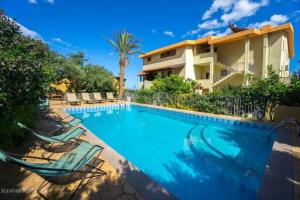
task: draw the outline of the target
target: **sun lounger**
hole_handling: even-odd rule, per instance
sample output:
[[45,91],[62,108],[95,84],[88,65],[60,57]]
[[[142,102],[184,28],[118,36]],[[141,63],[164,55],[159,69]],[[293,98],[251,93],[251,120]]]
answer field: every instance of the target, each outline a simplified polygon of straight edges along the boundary
[[90,99],[90,97],[88,93],[81,93],[82,99],[84,102],[89,103],[95,103],[95,101]]
[[67,93],[66,95],[67,101],[66,99],[66,103],[73,104],[81,104],[81,100],[78,99],[75,93]]
[[[55,119],[52,117],[48,115],[41,115],[42,118],[46,119],[48,123],[56,127],[53,131],[51,131],[52,133],[56,132],[60,130],[66,130],[76,126],[80,124],[82,120],[77,118],[75,118],[71,115],[69,115],[65,117],[64,118],[59,120]],[[69,118],[71,118],[72,119],[68,121],[64,121]]]
[[107,100],[113,102],[113,101],[117,101],[118,100],[114,97],[112,92],[107,92],[106,94]]
[[[98,179],[99,177],[103,177],[106,173],[100,169],[104,161],[98,158],[100,154],[103,150],[103,148],[97,145],[92,145],[86,142],[82,142],[78,147],[74,149],[70,152],[64,154],[58,159],[56,159],[32,156],[27,156],[16,154],[11,154],[0,150],[0,161],[12,163],[24,168],[45,178],[44,182],[40,186],[37,191],[40,195],[44,196],[41,192],[44,187],[48,184],[47,181],[51,178],[58,179],[62,177],[72,177],[72,174],[74,174],[75,181],[81,180],[79,184],[76,189],[71,195],[71,199],[79,189],[83,188],[87,184],[83,184],[83,180],[88,179],[88,182],[92,181],[92,179]],[[23,160],[25,158],[32,158],[42,160],[44,161],[41,163],[33,163]],[[102,162],[95,163],[96,158]],[[75,174],[80,174],[81,176],[75,178]]]
[[76,127],[72,128],[65,132],[58,135],[52,136],[46,136],[39,133],[29,128],[23,124],[19,122],[17,124],[18,126],[27,130],[34,135],[43,141],[49,143],[63,143],[68,142],[73,139],[75,139],[81,135],[85,134],[85,130],[84,129],[80,127]]
[[93,93],[94,100],[97,102],[102,103],[100,102],[105,102],[106,100],[102,98],[101,93]]

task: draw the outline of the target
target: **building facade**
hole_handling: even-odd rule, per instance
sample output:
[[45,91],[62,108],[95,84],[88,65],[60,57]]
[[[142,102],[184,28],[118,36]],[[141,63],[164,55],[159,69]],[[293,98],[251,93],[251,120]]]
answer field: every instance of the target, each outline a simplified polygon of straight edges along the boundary
[[194,40],[188,40],[177,43],[142,54],[140,57],[143,61],[143,70],[139,73],[140,79],[139,88],[149,88],[158,73],[167,76],[173,74],[182,76],[186,79],[196,80],[199,84],[200,92],[208,92],[225,85],[235,85],[246,84],[244,75],[251,74],[256,77],[266,77],[266,70],[268,65],[272,65],[274,70],[278,73],[282,81],[288,82],[290,76],[289,69],[290,58],[294,56],[294,34],[292,24],[285,24],[280,26],[274,27],[270,25],[257,29],[252,29],[246,30],[221,37],[216,37],[210,36]]

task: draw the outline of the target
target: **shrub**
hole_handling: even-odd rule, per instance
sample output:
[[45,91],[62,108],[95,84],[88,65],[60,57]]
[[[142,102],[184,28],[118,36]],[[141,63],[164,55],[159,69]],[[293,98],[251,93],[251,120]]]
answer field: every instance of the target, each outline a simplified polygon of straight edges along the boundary
[[0,146],[5,147],[10,146],[20,141],[24,133],[15,126],[15,121],[20,121],[28,125],[33,123],[37,105],[41,98],[45,97],[49,89],[50,82],[54,80],[55,75],[50,67],[48,67],[52,57],[52,53],[45,44],[40,41],[35,40],[22,36],[16,23],[4,15],[3,11],[0,11],[0,65],[0,119],[1,123],[0,130]]
[[154,92],[152,90],[148,89],[140,89],[142,90],[138,90],[135,94],[135,101],[138,103],[150,104],[153,103],[154,99]]
[[184,94],[190,93],[193,92],[193,85],[190,81],[186,81],[183,77],[176,75],[171,75],[171,76],[163,78],[161,77],[156,78],[153,82],[153,84],[150,89],[154,92],[157,93],[167,93],[175,95]]

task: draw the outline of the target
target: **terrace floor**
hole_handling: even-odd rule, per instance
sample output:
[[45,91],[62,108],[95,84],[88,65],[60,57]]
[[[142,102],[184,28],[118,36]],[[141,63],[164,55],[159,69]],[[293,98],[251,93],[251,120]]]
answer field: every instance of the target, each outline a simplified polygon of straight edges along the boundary
[[[133,173],[138,174],[136,170],[131,168],[129,164],[123,160],[112,159],[111,156],[102,156],[100,158],[106,162],[100,168],[108,174],[102,177],[90,184],[89,184],[81,190],[76,193],[73,199],[87,199],[118,200],[125,200],[153,199],[146,195],[144,195],[146,191],[142,191],[138,181],[133,181],[131,176],[127,175]],[[29,171],[12,164],[4,164],[0,161],[0,170],[1,174],[0,179],[0,199],[44,199],[41,195],[37,193],[37,190],[43,182],[43,178]],[[291,199],[300,199],[300,139],[294,134],[292,138],[292,145],[285,144],[284,149],[292,149],[288,153],[292,160],[293,171],[292,176],[284,177],[293,186]],[[43,195],[49,199],[68,199],[79,183],[78,181],[68,184],[58,184],[49,182],[49,185],[42,190]],[[26,141],[16,148],[9,150],[10,152],[33,156],[39,156],[43,153],[32,136],[29,133]],[[53,117],[62,118],[67,114],[62,111],[62,107],[70,107],[70,105],[66,105],[60,101],[50,101]],[[43,120],[39,120],[37,124],[36,129],[40,131],[47,132],[51,127]],[[81,139],[87,140],[92,143],[97,143],[92,133],[88,132],[88,136]],[[112,103],[104,103],[100,104],[82,104],[79,106],[85,106],[111,104]],[[104,150],[106,155],[110,155],[110,148],[105,146]],[[150,182],[146,187],[147,189],[152,190],[153,185]],[[117,165],[122,166],[122,169],[115,166]],[[285,163],[281,163],[284,169]],[[29,160],[35,162],[34,158]],[[170,195],[170,199],[173,199],[172,195]],[[4,189],[9,189],[6,191],[2,190]],[[10,188],[14,191],[9,191]],[[166,199],[164,198],[156,198],[159,199]]]

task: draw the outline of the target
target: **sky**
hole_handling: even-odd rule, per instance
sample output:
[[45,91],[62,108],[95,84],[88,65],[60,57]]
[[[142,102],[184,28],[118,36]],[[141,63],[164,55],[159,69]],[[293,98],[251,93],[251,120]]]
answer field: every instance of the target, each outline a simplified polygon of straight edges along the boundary
[[[233,23],[240,27],[254,27],[258,28],[268,24],[276,25],[291,22],[294,28],[295,40],[295,56],[291,61],[291,71],[293,72],[299,69],[300,51],[300,26],[300,0],[176,0],[153,0],[149,1],[143,0],[49,0],[0,0],[0,9],[4,10],[6,15],[16,20],[20,26],[23,34],[36,39],[40,39],[47,43],[51,49],[65,55],[79,51],[83,51],[89,63],[102,65],[117,76],[119,71],[118,60],[118,55],[103,37],[112,37],[113,33],[125,29],[141,40],[141,50],[145,52],[187,39],[195,39],[209,35],[220,36],[229,34],[228,24]],[[142,61],[137,55],[133,55],[126,69],[126,88],[136,88],[139,80],[137,75],[142,69]]]

